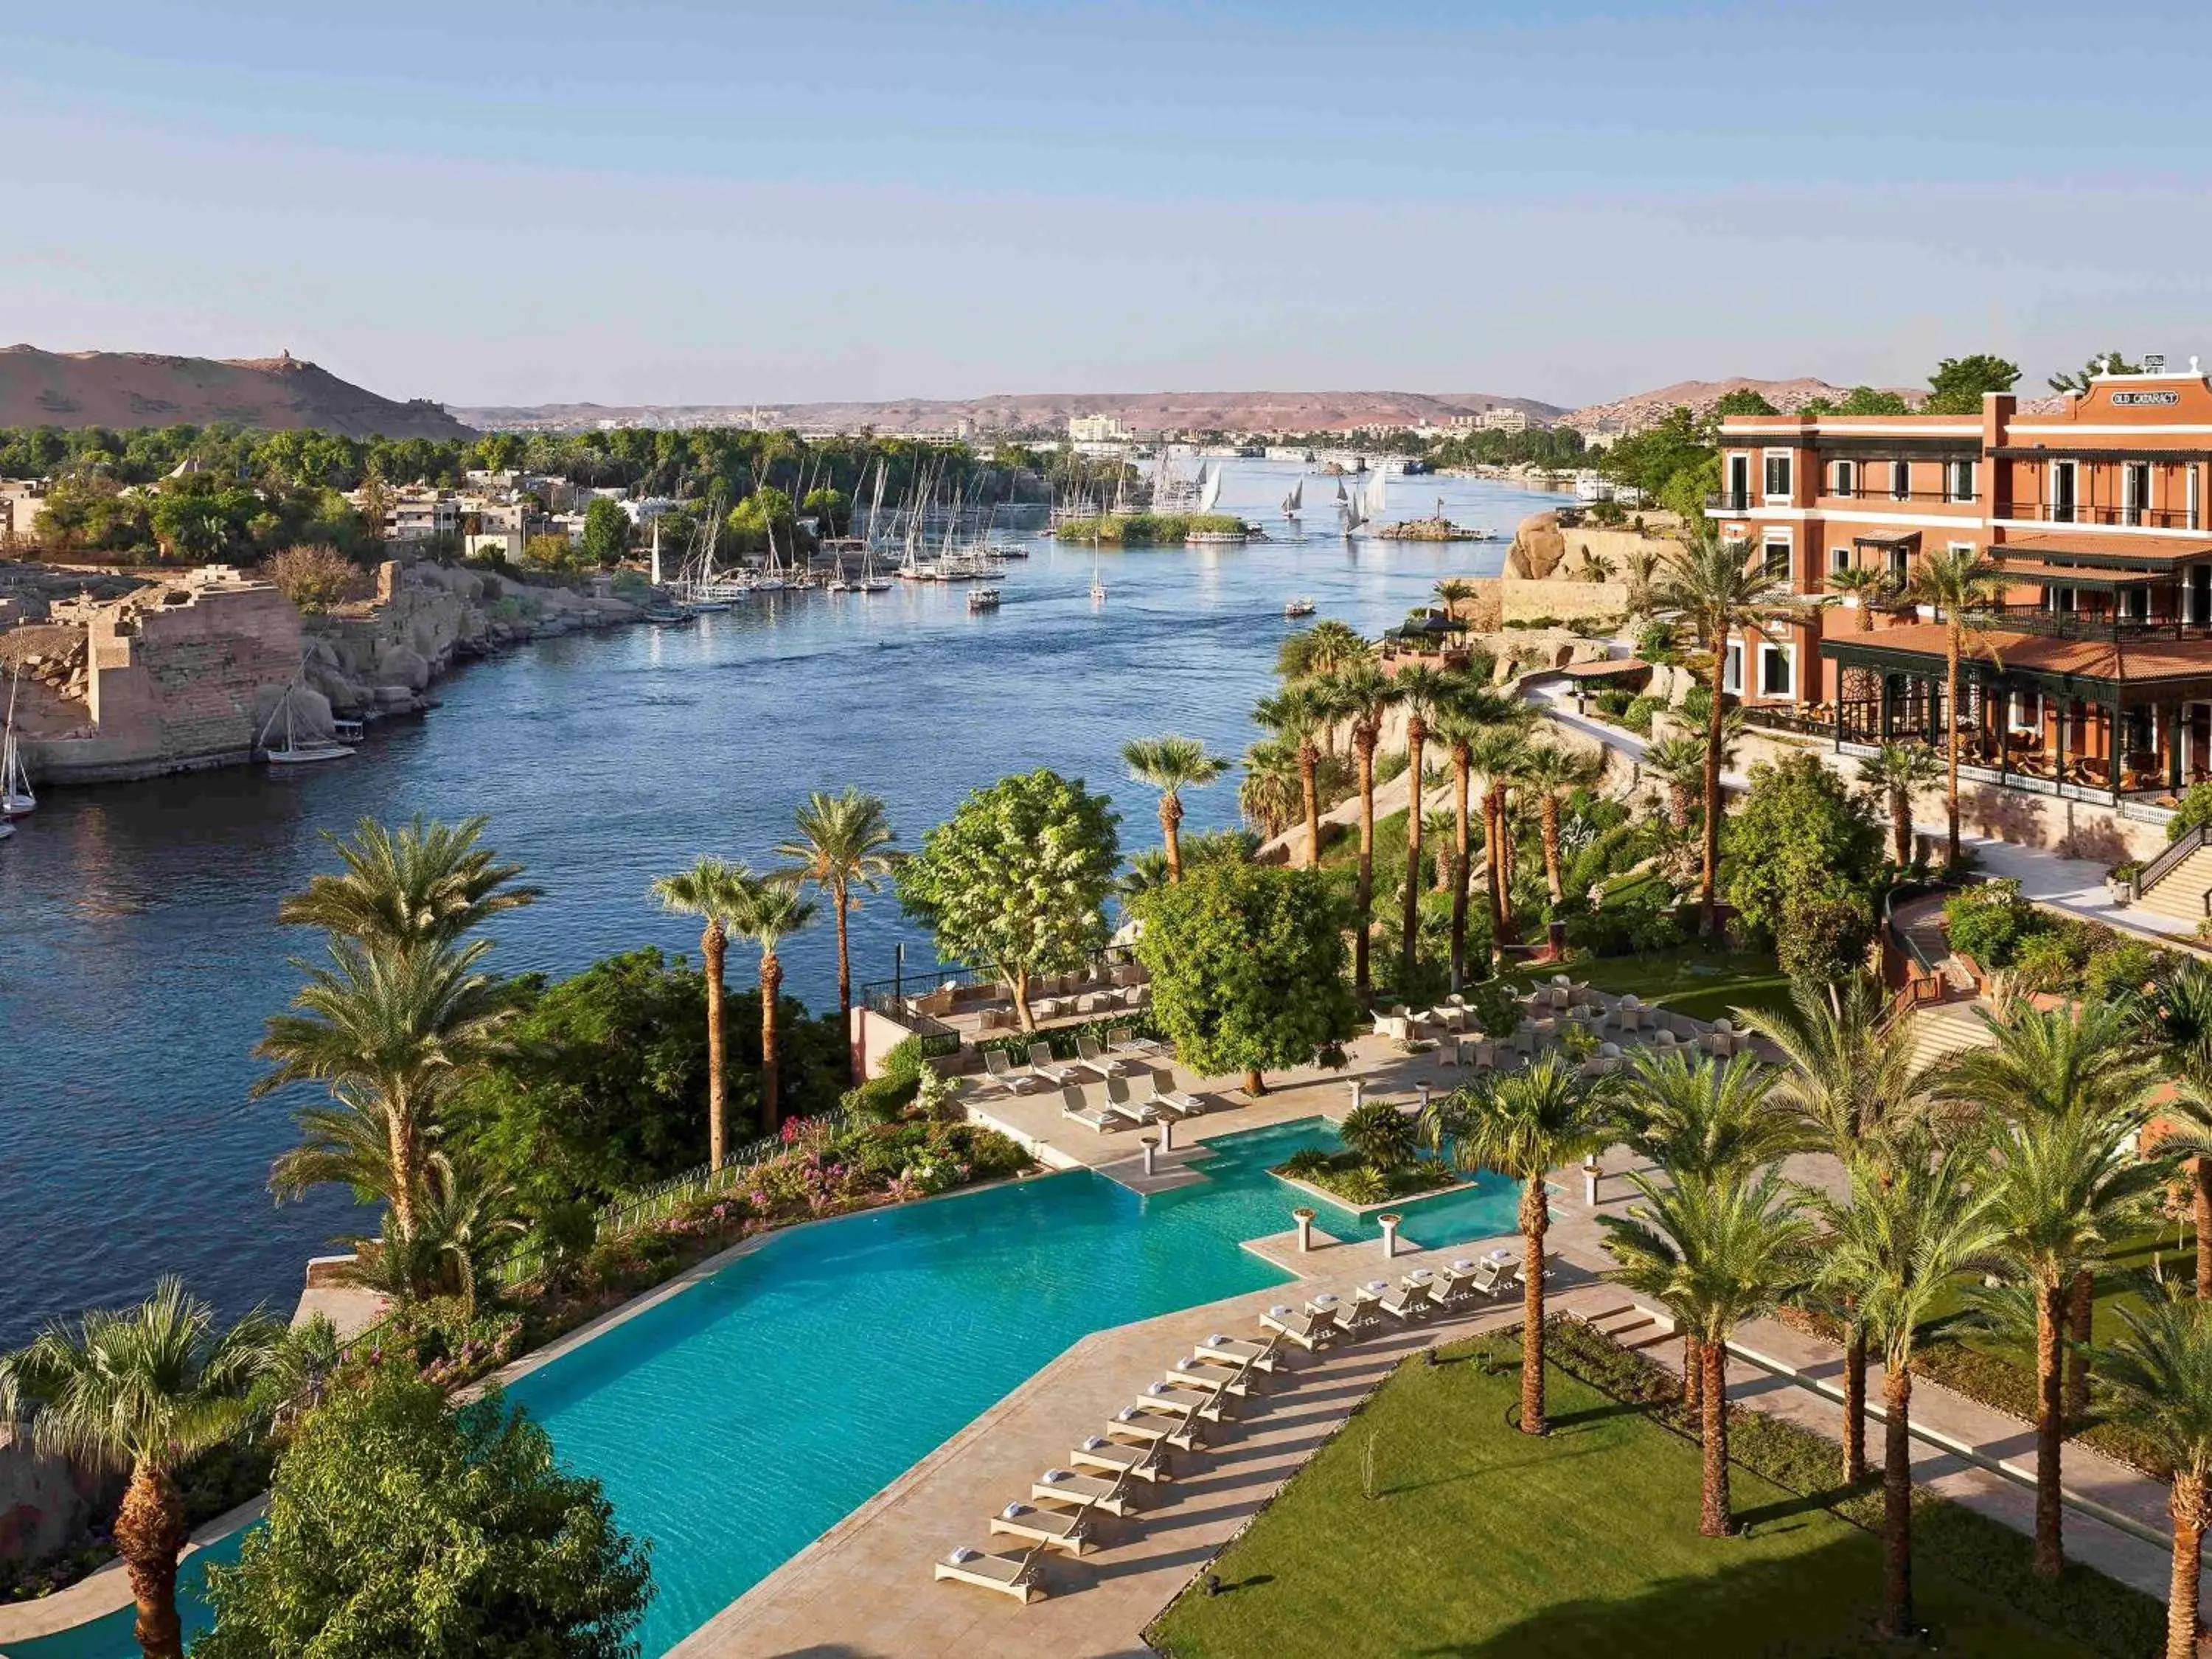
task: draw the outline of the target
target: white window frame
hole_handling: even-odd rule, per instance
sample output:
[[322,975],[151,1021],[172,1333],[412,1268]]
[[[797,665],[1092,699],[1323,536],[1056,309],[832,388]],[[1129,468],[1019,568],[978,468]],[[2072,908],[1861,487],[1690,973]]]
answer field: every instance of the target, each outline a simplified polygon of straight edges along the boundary
[[1837,496],[1848,497],[1856,495],[1857,463],[1850,459],[1838,459],[1832,464],[1832,493]]
[[2145,461],[2122,462],[2123,523],[2131,526],[2142,525],[2148,510],[2154,489],[2154,478],[2151,463]]
[[2042,694],[2039,690],[2026,690],[2016,689],[2008,695],[2006,714],[2008,731],[2015,732],[2036,732],[2041,731],[2043,725]]
[[2196,463],[2185,465],[2186,527],[2193,532],[2200,527],[2200,468]]
[[1830,550],[1830,574],[1838,574],[1852,568],[1852,549],[1847,546],[1836,546]]
[[[1776,574],[1793,583],[1796,579],[1794,534],[1788,526],[1768,526],[1763,531],[1759,545],[1762,571]],[[1783,555],[1778,571],[1775,554],[1778,549]]]
[[1972,502],[1978,499],[1977,463],[1971,459],[1950,460],[1945,464],[1946,499],[1954,502]]
[[[1798,696],[1797,648],[1794,642],[1782,643],[1761,641],[1758,660],[1758,695],[1763,698],[1796,700]],[[1787,669],[1787,684],[1781,690],[1771,690],[1768,684],[1768,666],[1778,656],[1781,659]]]
[[1893,501],[1910,501],[1911,486],[1911,463],[1909,459],[1899,459],[1891,462],[1890,498]]
[[1723,679],[1723,692],[1741,697],[1743,694],[1743,646],[1741,641],[1730,641],[1725,648]]
[[[2081,504],[2080,477],[2077,463],[2072,460],[2054,459],[2049,463],[2046,493],[2045,518],[2048,522],[2077,522]],[[2057,486],[2062,474],[2069,479],[2070,501],[2067,504],[2067,518],[2059,519],[2059,492]]]
[[[1754,471],[1752,455],[1749,451],[1730,452],[1728,457],[1728,471],[1724,479],[1724,494],[1734,508],[1740,511],[1751,499]],[[1729,483],[1736,475],[1740,465],[1743,488],[1736,489]]]
[[[1769,505],[1790,505],[1794,495],[1796,453],[1789,448],[1769,448],[1763,451],[1761,456],[1760,481],[1763,501]],[[1771,485],[1772,470],[1778,460],[1784,469],[1784,487],[1778,492]]]

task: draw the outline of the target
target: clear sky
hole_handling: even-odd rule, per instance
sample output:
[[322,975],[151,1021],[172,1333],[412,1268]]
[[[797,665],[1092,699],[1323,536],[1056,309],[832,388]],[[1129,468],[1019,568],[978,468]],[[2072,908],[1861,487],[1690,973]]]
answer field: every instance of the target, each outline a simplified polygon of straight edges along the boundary
[[701,0],[399,0],[350,7],[285,0],[117,0],[58,8],[0,0],[0,337],[50,346],[307,356],[385,393],[454,402],[787,401],[1044,390],[1372,388],[1516,392],[1570,404],[1729,373],[1917,384],[1936,356],[1994,349],[2041,377],[2103,348],[2208,356],[2212,7],[2132,0],[1705,4],[1269,0],[1204,4],[830,0],[770,6]]

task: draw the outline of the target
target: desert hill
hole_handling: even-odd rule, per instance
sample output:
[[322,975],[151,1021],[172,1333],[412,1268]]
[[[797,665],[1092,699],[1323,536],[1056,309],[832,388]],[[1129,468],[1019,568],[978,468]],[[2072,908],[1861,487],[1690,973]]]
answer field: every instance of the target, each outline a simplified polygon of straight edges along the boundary
[[[1658,421],[1677,406],[1686,406],[1700,417],[1710,413],[1720,398],[1734,392],[1748,389],[1759,392],[1781,412],[1791,413],[1814,399],[1827,398],[1840,402],[1850,390],[1809,376],[1787,380],[1762,380],[1740,376],[1714,380],[1688,380],[1574,410],[1564,417],[1565,422],[1580,429],[1639,428]],[[1925,388],[1893,387],[1911,405],[1916,407],[1928,396]]]
[[263,429],[314,428],[354,436],[450,438],[469,436],[470,430],[438,404],[426,400],[394,402],[339,379],[315,364],[289,357],[234,361],[137,353],[92,352],[54,353],[21,344],[0,349],[0,426],[140,427],[227,422]]

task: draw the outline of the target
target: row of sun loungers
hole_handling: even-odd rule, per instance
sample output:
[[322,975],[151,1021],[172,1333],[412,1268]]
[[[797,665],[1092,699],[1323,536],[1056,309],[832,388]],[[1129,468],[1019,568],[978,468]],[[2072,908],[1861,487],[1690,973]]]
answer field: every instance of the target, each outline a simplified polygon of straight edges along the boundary
[[1046,1042],[1030,1043],[1025,1069],[1018,1069],[1004,1049],[988,1050],[984,1057],[987,1075],[1011,1093],[1030,1093],[1048,1087],[1063,1088],[1088,1078],[1100,1079],[1133,1074],[1165,1052],[1164,1046],[1153,1040],[1136,1037],[1130,1028],[1112,1028],[1103,1046],[1087,1034],[1077,1038],[1078,1057],[1067,1061],[1054,1060]]
[[1036,1563],[1049,1550],[1080,1556],[1095,1545],[1097,1516],[1127,1516],[1139,1508],[1139,1494],[1174,1480],[1171,1453],[1193,1452],[1282,1370],[1285,1348],[1315,1349],[1356,1338],[1370,1330],[1431,1317],[1436,1312],[1507,1300],[1519,1291],[1522,1270],[1516,1261],[1494,1258],[1482,1261],[1458,1261],[1443,1270],[1415,1269],[1394,1284],[1379,1279],[1355,1287],[1347,1297],[1321,1292],[1297,1309],[1278,1304],[1261,1315],[1256,1340],[1213,1333],[1167,1367],[1161,1378],[1069,1454],[1068,1467],[1049,1468],[1031,1483],[1027,1498],[1010,1502],[988,1522],[991,1535],[1019,1540],[1030,1547],[1019,1553],[957,1548],[933,1565],[933,1577],[994,1590],[1026,1603],[1045,1593]]
[[1209,1109],[1206,1098],[1173,1089],[1172,1073],[1146,1072],[1133,1083],[1118,1077],[1108,1078],[1103,1102],[1072,1085],[1063,1091],[1062,1115],[1099,1133],[1200,1115]]

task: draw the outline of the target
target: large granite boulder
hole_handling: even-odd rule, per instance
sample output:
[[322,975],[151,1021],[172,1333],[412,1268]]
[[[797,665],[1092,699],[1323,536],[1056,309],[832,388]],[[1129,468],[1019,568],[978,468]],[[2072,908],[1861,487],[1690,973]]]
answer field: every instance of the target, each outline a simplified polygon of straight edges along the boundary
[[1566,543],[1557,513],[1547,511],[1529,515],[1517,528],[1504,566],[1508,576],[1533,580],[1548,579],[1559,574],[1566,554]]
[[428,661],[419,653],[406,645],[387,642],[378,650],[374,667],[374,678],[380,684],[402,684],[418,693],[428,685],[432,675]]

